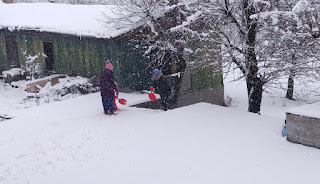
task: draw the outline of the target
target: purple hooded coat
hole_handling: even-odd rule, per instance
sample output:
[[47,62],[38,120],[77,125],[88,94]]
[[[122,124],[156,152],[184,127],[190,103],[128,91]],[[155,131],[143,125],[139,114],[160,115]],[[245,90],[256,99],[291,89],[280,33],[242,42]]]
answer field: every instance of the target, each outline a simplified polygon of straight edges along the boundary
[[116,86],[114,81],[113,72],[111,70],[105,69],[101,71],[100,78],[100,88],[101,96],[104,97],[110,98],[114,98],[114,90],[116,90]]

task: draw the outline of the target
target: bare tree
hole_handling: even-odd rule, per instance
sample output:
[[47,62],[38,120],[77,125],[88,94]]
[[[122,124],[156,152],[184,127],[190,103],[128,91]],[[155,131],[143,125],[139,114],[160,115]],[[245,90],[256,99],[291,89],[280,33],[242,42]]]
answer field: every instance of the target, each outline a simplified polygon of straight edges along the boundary
[[[319,78],[319,73],[316,71],[319,71],[319,35],[319,19],[318,14],[319,10],[319,3],[316,1],[301,0],[297,1],[282,2],[282,8],[279,9],[280,13],[277,12],[279,20],[276,26],[281,30],[281,34],[280,38],[285,38],[280,40],[282,44],[281,48],[286,48],[287,52],[280,51],[278,55],[281,55],[283,60],[287,60],[289,69],[286,73],[288,76],[288,85],[287,89],[286,98],[293,99],[294,91],[294,80],[303,77],[307,77],[311,80]],[[269,16],[275,16],[275,13],[270,13]],[[305,86],[305,88],[310,88],[310,86]]]
[[[203,22],[204,26],[203,33],[198,35],[204,35],[201,40],[210,40],[209,43],[215,44],[220,42],[222,46],[222,55],[224,59],[224,67],[231,69],[237,68],[243,73],[242,77],[246,79],[248,100],[248,112],[259,113],[261,104],[262,92],[269,87],[274,85],[285,76],[290,76],[289,87],[293,91],[293,78],[308,73],[314,72],[318,66],[316,50],[320,48],[315,43],[301,37],[303,34],[298,33],[308,32],[312,38],[318,38],[316,15],[313,9],[306,9],[314,12],[310,14],[311,18],[307,19],[304,15],[300,19],[312,20],[313,28],[309,26],[300,28],[302,24],[299,23],[291,10],[296,2],[272,0],[267,1],[245,0],[201,0],[193,3],[195,7],[202,13],[198,20]],[[215,37],[216,33],[220,37]]]
[[27,3],[44,2],[56,3],[67,4],[93,4],[100,5],[98,4],[104,5],[117,4],[118,1],[116,0],[14,0],[15,3]]
[[133,27],[140,31],[136,31],[132,40],[136,45],[137,48],[141,48],[145,50],[144,55],[151,60],[150,67],[160,67],[164,70],[172,70],[166,72],[170,73],[175,72],[170,66],[173,58],[178,63],[182,61],[182,56],[186,42],[187,35],[184,30],[178,29],[173,29],[177,26],[181,25],[185,17],[186,13],[183,9],[182,6],[177,4],[177,1],[155,0],[128,0],[123,2],[115,11],[118,17],[114,18],[105,15],[105,22],[110,23],[116,22],[119,29],[126,27]]
[[[295,3],[299,5],[300,1],[272,0],[259,1],[255,0],[182,0],[177,1],[153,0],[130,0],[119,12],[124,13],[120,22],[125,25],[132,24],[142,27],[138,46],[146,49],[145,55],[149,57],[151,61],[150,67],[157,66],[167,69],[172,57],[181,64],[183,60],[179,59],[188,45],[193,44],[193,57],[198,57],[197,64],[216,64],[206,56],[220,54],[223,59],[223,66],[228,70],[238,68],[242,73],[242,78],[246,79],[248,100],[248,112],[260,113],[262,94],[265,89],[276,84],[285,76],[289,77],[288,98],[292,98],[294,82],[293,78],[311,73],[315,73],[319,63],[317,62],[319,45],[317,40],[318,36],[318,17],[315,9],[305,8],[296,5],[294,9],[296,17],[291,10]],[[313,41],[304,38],[304,34],[309,34]],[[170,13],[174,16],[162,16]],[[300,23],[306,21],[307,23]]]
[[157,68],[161,69],[164,75],[170,75],[181,76],[173,78],[175,79],[174,91],[175,91],[174,99],[177,99],[177,95],[179,92],[182,80],[181,79],[186,66],[186,62],[183,57],[189,34],[188,29],[183,29],[186,27],[182,25],[186,20],[188,15],[189,15],[183,4],[179,4],[177,0],[127,0],[123,1],[119,1],[119,5],[117,9],[113,10],[117,17],[110,17],[109,15],[105,15],[105,20],[106,24],[115,23],[119,29],[131,27],[133,31],[127,34],[131,36],[131,41],[137,49],[136,51],[142,51],[144,56],[150,61],[149,66],[146,70],[151,70],[153,68]]
[[202,20],[205,25],[206,36],[215,39],[215,37],[211,34],[219,34],[219,39],[217,40],[223,47],[223,53],[225,60],[224,67],[234,68],[229,66],[234,65],[241,70],[243,76],[246,80],[249,103],[248,112],[260,113],[260,108],[262,96],[263,86],[268,80],[266,80],[266,76],[260,72],[262,57],[258,57],[257,53],[257,49],[260,37],[259,36],[259,22],[253,16],[264,10],[265,5],[257,3],[252,0],[236,0],[232,1],[228,0],[216,0],[212,1],[206,0],[201,0],[197,5],[203,12],[199,20]]

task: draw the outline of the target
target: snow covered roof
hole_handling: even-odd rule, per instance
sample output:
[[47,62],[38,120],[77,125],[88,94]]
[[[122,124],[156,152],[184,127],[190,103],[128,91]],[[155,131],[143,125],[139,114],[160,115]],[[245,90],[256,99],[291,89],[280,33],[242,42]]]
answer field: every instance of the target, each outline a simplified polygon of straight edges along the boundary
[[66,4],[44,3],[22,3],[8,4],[0,3],[0,29],[8,28],[10,31],[19,30],[32,30],[57,33],[69,34],[81,36],[89,36],[99,38],[112,38],[120,35],[133,29],[134,28],[129,26],[119,29],[119,23],[112,23],[106,24],[100,21],[104,19],[103,13],[112,17],[116,17],[116,14],[111,10],[117,7],[114,5],[74,5]]
[[291,108],[286,112],[292,114],[299,115],[312,118],[320,118],[320,102],[316,102],[318,103],[308,104],[310,105],[304,105],[296,107]]

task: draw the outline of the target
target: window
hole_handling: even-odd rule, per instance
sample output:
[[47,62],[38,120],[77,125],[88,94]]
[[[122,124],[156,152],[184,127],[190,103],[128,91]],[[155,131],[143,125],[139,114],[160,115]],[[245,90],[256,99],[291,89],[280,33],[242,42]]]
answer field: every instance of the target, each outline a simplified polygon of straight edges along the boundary
[[44,53],[46,56],[45,60],[46,62],[46,70],[49,71],[53,71],[54,73],[55,69],[55,64],[54,59],[53,46],[52,42],[43,42],[44,49]]
[[17,42],[15,38],[16,37],[10,36],[5,36],[6,47],[7,59],[8,63],[12,68],[15,67],[20,67],[19,59],[18,54]]

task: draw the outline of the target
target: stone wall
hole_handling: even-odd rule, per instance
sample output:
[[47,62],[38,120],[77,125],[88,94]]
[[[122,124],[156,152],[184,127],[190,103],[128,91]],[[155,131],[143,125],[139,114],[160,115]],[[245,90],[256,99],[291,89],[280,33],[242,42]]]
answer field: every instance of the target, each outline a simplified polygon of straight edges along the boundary
[[150,101],[139,104],[133,105],[133,107],[143,108],[156,109],[162,109],[161,101],[162,100],[158,99],[155,101]]
[[[192,91],[181,93],[179,94],[177,103],[176,108],[191,105],[197,103],[204,102],[218,105],[223,106],[225,106],[224,99],[224,88],[225,87],[221,86],[220,87],[208,89],[204,89],[199,91],[195,91],[191,92]],[[155,101],[151,101],[135,105],[133,106],[140,108],[161,109],[162,109],[161,101],[162,100],[158,99]]]
[[222,84],[222,86],[214,88],[204,89],[197,91],[192,91],[181,93],[178,98],[178,101],[176,107],[181,107],[197,103],[201,102],[205,102],[223,106],[225,105],[224,102],[224,87]]
[[307,117],[288,113],[286,114],[287,128],[287,137],[288,141],[305,145],[313,147],[320,148],[320,119]]

